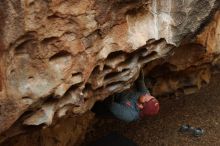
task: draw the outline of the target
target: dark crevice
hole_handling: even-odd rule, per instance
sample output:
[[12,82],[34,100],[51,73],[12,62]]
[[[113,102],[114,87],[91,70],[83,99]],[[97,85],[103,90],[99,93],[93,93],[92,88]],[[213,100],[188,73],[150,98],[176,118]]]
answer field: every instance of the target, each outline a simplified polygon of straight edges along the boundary
[[78,89],[82,84],[83,83],[78,83],[76,84],[75,84],[71,86],[70,87],[66,92],[64,95],[65,97],[67,93],[68,94],[69,91],[74,91]]
[[107,60],[110,60],[114,58],[117,58],[123,54],[127,54],[125,52],[121,51],[116,51],[111,53],[110,53],[107,58]]
[[106,65],[105,64],[103,70],[105,71],[106,70],[110,70],[112,68]]
[[63,50],[64,51],[61,51],[57,53],[51,57],[50,56],[49,61],[53,61],[58,59],[61,58],[65,58],[72,55],[71,54],[71,53],[68,52]]
[[88,83],[87,84],[86,82],[85,87],[82,92],[85,93],[87,91],[93,90],[92,89],[92,84]]
[[21,98],[25,100],[26,99],[32,99],[32,98],[28,96],[25,96]]
[[55,98],[54,94],[49,96],[43,101],[43,104],[41,106],[46,103],[49,103],[54,102],[60,100],[57,98]]
[[108,74],[104,77],[104,80],[109,79],[118,75],[119,75],[124,72],[128,71],[130,69],[124,69],[120,72],[112,72]]
[[32,46],[37,46],[35,41],[33,40],[27,40],[25,41],[19,45],[15,48],[15,55],[20,54],[27,54],[32,48]]
[[104,117],[109,116],[113,116],[109,109],[109,106],[113,100],[113,96],[108,96],[110,97],[105,98],[105,100],[101,101],[96,101],[96,102],[93,106],[91,110],[92,112],[96,114],[96,116],[106,116]]
[[104,101],[97,101],[92,108],[91,111],[97,115],[95,116],[106,116],[111,115],[111,113],[109,109],[108,108],[108,104]]
[[120,81],[115,82],[111,83],[106,86],[108,89],[108,87],[120,85],[121,84],[122,85],[126,82]]
[[54,14],[47,17],[49,19],[54,19],[59,18],[61,17],[56,14]]
[[28,79],[30,79],[30,80],[35,78],[33,76],[29,76]]
[[79,84],[75,84],[70,87],[67,91],[73,90],[71,91],[73,91],[80,87],[81,83],[77,83]]
[[46,38],[41,41],[43,43],[41,44],[46,44],[53,41],[57,41],[58,39],[58,37],[48,37],[50,38]]
[[100,73],[99,65],[97,65],[93,70],[91,74],[91,75],[95,75]]
[[82,76],[82,73],[80,72],[76,72],[78,73],[72,73],[72,77],[78,76]]
[[109,79],[120,74],[120,72],[112,72],[108,74],[104,77],[104,80]]
[[190,84],[192,85],[187,85],[183,86],[183,89],[188,89],[195,88],[199,88],[195,85]]
[[20,44],[20,45],[15,48],[15,54],[27,53],[27,50],[26,52],[25,48],[28,43],[28,41],[26,41]]
[[16,73],[15,72],[15,70],[13,68],[10,72],[10,74]]

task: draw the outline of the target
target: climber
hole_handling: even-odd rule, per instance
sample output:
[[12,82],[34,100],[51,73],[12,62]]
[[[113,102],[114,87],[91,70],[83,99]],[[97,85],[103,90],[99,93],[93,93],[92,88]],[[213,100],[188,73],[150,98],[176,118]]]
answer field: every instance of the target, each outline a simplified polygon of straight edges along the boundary
[[114,100],[110,103],[109,108],[112,114],[119,119],[124,121],[129,122],[135,121],[142,118],[146,116],[151,116],[156,115],[159,111],[159,104],[158,100],[154,97],[150,95],[149,90],[146,88],[144,80],[144,76],[143,71],[142,71],[140,76],[136,82],[136,86],[130,91],[125,91],[116,95],[115,94]]

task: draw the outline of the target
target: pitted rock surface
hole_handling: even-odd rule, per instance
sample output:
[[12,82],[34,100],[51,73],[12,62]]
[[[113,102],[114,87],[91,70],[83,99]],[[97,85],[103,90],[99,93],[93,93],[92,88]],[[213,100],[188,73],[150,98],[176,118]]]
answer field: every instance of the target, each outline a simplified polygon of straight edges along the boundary
[[154,83],[151,88],[154,95],[162,95],[168,93],[183,93],[187,94],[193,92],[195,88],[200,88],[203,83],[208,83],[213,66],[218,68],[220,44],[219,30],[219,0],[117,0],[47,0],[17,0],[13,1],[0,1],[0,32],[0,108],[0,134],[17,122],[23,125],[51,125],[55,120],[70,114],[82,114],[89,110],[97,100],[102,100],[108,96],[131,87],[133,83],[137,78],[142,67],[146,75],[155,79]]

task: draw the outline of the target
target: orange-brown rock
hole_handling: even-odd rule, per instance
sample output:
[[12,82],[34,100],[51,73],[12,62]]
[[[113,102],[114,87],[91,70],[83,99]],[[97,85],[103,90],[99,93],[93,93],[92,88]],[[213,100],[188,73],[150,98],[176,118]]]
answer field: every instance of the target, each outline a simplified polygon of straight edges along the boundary
[[43,129],[38,129],[31,127],[34,129],[32,129],[27,133],[20,135],[8,140],[1,144],[1,146],[26,146],[30,145],[35,146],[43,145],[52,146],[76,146],[80,145],[80,144],[84,138],[85,133],[88,126],[90,125],[94,115],[92,112],[88,112],[84,114],[84,115],[71,117],[61,118],[61,119],[57,121],[56,125],[51,125],[50,127]]
[[219,42],[219,0],[106,0],[37,0],[16,0],[14,1],[0,1],[0,83],[0,132],[7,135],[15,126],[28,129],[28,126],[39,126],[44,125],[48,126],[54,123],[59,119],[70,116],[66,113],[77,114],[82,114],[89,110],[97,100],[102,100],[115,93],[129,88],[137,78],[141,69],[144,68],[146,75],[155,79],[152,89],[154,95],[161,95],[178,91],[188,94],[194,91],[191,87],[200,87],[204,82],[208,83],[213,67],[218,64]]

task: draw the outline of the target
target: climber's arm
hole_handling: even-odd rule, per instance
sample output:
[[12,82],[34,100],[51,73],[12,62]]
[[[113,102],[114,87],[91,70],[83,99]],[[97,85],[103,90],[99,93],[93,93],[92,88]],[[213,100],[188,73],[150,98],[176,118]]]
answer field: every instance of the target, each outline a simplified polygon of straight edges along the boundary
[[140,75],[136,82],[136,87],[137,91],[145,93],[150,93],[148,89],[145,84],[144,79],[144,74],[142,70],[140,74]]

